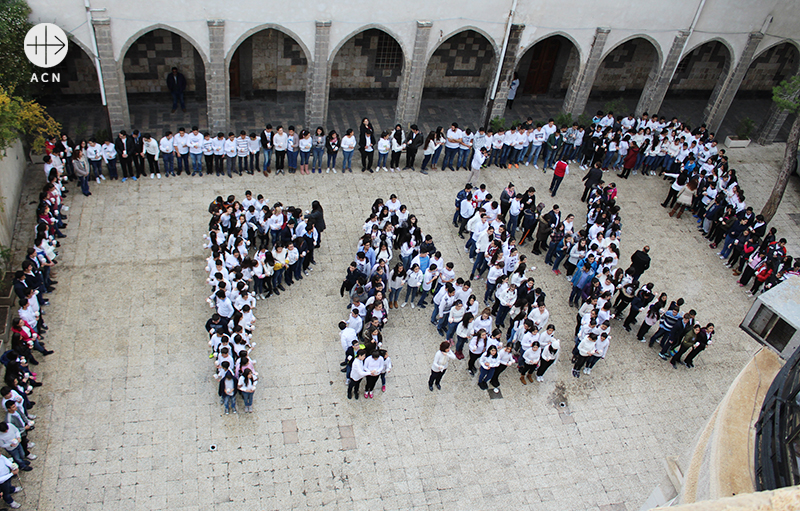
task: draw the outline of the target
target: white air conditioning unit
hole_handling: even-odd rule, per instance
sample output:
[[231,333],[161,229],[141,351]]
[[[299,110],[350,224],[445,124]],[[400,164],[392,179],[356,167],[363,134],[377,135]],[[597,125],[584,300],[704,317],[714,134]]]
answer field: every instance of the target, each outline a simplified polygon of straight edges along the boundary
[[788,279],[757,297],[740,326],[746,332],[758,342],[769,347],[778,353],[781,358],[788,359],[800,345],[800,277],[790,276]]

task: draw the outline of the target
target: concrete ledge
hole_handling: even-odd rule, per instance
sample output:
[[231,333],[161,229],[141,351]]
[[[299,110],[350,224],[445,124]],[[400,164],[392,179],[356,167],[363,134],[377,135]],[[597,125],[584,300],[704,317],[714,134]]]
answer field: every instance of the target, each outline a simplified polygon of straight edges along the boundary
[[795,511],[800,509],[800,487],[796,486],[772,491],[737,495],[737,496],[719,499],[715,501],[706,501],[672,507],[660,507],[655,510],[668,511]]

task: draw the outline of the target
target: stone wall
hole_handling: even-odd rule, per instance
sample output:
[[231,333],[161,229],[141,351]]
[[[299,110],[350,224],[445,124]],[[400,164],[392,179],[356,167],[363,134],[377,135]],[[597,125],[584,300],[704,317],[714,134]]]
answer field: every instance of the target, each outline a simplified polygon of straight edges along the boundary
[[712,91],[716,85],[727,61],[730,57],[727,49],[722,43],[714,41],[700,46],[694,50],[680,61],[670,84],[670,91]]
[[441,44],[432,55],[427,66],[424,87],[428,89],[473,89],[479,91],[479,97],[483,96],[484,89],[489,86],[496,63],[494,57],[494,52],[491,44],[483,35],[471,30],[467,30],[454,35]]
[[598,70],[592,90],[592,94],[615,91],[641,91],[646,83],[648,76],[658,62],[657,53],[651,42],[638,38],[626,42],[617,47],[606,56]]
[[[75,95],[100,94],[99,83],[97,76],[96,69],[93,62],[90,58],[80,47],[73,43],[69,43],[69,52],[65,60],[51,71],[61,74],[61,86],[59,90],[60,94]],[[50,94],[50,89],[56,87],[51,84],[43,92]]]
[[[578,50],[574,45],[570,44],[569,46],[569,51],[567,56],[563,73],[557,83],[555,79],[559,65],[558,62],[562,60],[562,55],[564,52],[563,46],[556,65],[556,70],[554,73],[554,78],[553,85],[558,84],[558,92],[565,93],[569,86],[573,78],[573,75],[579,72],[580,64]],[[551,87],[551,92],[555,92],[552,85]]]
[[277,30],[269,29],[254,34],[250,39],[252,46],[252,90],[302,91],[306,88],[307,60],[303,50],[292,38]]
[[147,93],[168,92],[166,78],[174,65],[185,76],[187,83],[186,91],[201,94],[205,94],[204,73],[204,66],[201,58],[190,42],[175,33],[166,30],[158,29],[142,35],[128,50],[123,61],[123,69],[125,76],[125,85],[128,93]]
[[12,239],[26,167],[26,161],[21,141],[17,142],[0,153],[0,203],[2,207],[0,217],[0,244],[9,247]]
[[[397,97],[405,57],[398,43],[386,33],[376,29],[371,29],[358,34],[346,42],[338,51],[331,66],[330,88],[332,98],[346,97],[357,93],[359,98],[371,97]],[[372,95],[364,89],[373,91]]]
[[793,75],[798,68],[799,61],[797,49],[791,43],[784,43],[773,47],[756,58],[749,68],[740,86],[739,91],[766,91],[771,92],[772,88]]

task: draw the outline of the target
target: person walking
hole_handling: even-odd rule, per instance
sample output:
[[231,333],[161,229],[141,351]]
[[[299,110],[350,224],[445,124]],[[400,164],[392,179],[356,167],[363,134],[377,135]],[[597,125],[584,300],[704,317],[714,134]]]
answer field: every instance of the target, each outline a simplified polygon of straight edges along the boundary
[[712,336],[714,332],[714,323],[708,323],[706,327],[700,330],[695,339],[695,342],[691,350],[685,359],[684,362],[687,368],[694,368],[693,360],[698,355],[710,344],[712,344]]
[[175,113],[179,102],[182,111],[186,112],[184,97],[184,93],[187,84],[185,76],[178,71],[177,67],[172,67],[171,72],[167,77],[167,86],[173,100],[171,113]]
[[560,351],[560,341],[557,339],[553,339],[547,347],[543,349],[540,358],[539,365],[536,372],[538,382],[544,382],[544,375],[551,365],[552,365],[557,361]]
[[428,382],[429,391],[433,391],[434,384],[437,389],[441,390],[441,381],[448,367],[450,361],[456,359],[456,355],[452,353],[449,342],[444,341],[440,343],[439,349],[435,355],[431,368],[431,373]]

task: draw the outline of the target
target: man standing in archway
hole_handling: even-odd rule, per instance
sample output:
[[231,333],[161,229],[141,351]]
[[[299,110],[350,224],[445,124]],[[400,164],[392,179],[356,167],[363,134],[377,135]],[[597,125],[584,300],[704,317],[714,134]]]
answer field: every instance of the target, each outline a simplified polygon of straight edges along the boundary
[[167,78],[167,85],[173,99],[172,113],[175,113],[179,102],[183,112],[186,112],[184,97],[184,93],[186,86],[186,80],[183,74],[179,72],[176,67],[173,67]]

